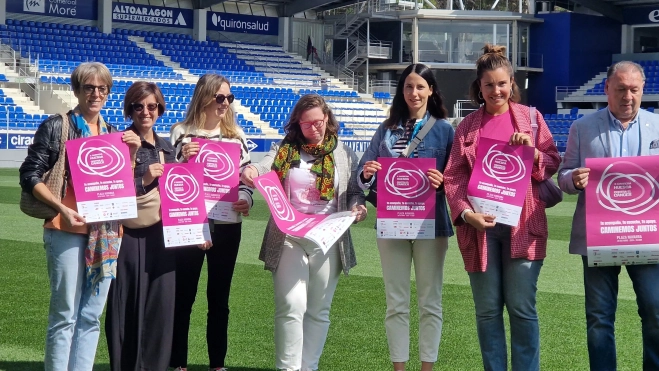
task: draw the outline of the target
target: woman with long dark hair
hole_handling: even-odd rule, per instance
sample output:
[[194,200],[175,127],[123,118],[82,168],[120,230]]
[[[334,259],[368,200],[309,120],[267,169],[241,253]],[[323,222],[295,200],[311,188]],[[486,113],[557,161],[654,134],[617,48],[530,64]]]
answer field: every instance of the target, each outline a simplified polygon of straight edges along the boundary
[[443,182],[443,173],[453,141],[454,129],[446,119],[447,113],[442,100],[437,82],[431,70],[423,64],[412,64],[403,71],[398,83],[389,116],[377,130],[360,162],[360,186],[364,189],[371,187],[376,180],[377,173],[381,168],[378,157],[399,157],[425,125],[433,125],[409,157],[432,158],[436,160],[435,167],[427,169],[426,175],[436,193],[435,238],[411,240],[378,238],[377,243],[380,254],[387,305],[385,324],[391,360],[395,371],[403,371],[409,358],[409,312],[411,267],[414,262],[419,312],[419,357],[422,364],[421,371],[430,371],[437,359],[443,321],[442,302],[443,267],[448,245],[448,239],[453,233],[447,210]]

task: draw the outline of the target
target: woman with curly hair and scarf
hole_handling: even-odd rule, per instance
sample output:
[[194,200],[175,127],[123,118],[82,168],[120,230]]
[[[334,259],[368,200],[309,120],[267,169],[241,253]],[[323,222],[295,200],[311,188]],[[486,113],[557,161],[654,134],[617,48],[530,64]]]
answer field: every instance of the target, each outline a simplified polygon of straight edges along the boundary
[[[346,274],[357,263],[349,230],[325,253],[312,242],[282,233],[270,217],[266,230],[259,258],[265,262],[265,268],[273,273],[275,300],[275,337],[276,369],[281,370],[317,370],[319,361],[329,329],[329,312],[333,296],[341,270]],[[351,210],[356,214],[356,221],[362,221],[366,216],[364,193],[357,184],[356,172],[358,161],[357,155],[337,138],[339,124],[323,98],[312,93],[302,97],[297,103],[285,128],[286,136],[282,141],[274,145],[261,162],[245,167],[241,178],[246,185],[253,186],[253,177],[275,170],[293,207],[304,214],[330,214],[336,212]]]

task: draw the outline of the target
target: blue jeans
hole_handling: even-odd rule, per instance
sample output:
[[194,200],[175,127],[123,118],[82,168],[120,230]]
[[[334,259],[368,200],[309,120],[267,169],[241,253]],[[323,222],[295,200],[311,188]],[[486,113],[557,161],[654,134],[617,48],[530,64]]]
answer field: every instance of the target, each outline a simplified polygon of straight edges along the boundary
[[476,314],[477,328],[484,369],[495,371],[507,369],[507,350],[503,314],[504,303],[509,315],[511,336],[512,370],[539,371],[539,328],[536,307],[537,280],[543,264],[542,260],[532,261],[525,259],[511,259],[510,227],[502,224],[498,224],[487,231],[487,266],[485,272],[469,273]]
[[[605,371],[617,369],[616,350],[614,331],[615,313],[617,308],[618,278],[621,270],[621,266],[605,267],[588,267],[587,256],[582,256],[584,271],[585,303],[587,326],[587,336],[590,366],[591,370]],[[648,265],[630,265],[625,267],[632,281],[634,290],[637,298],[638,312],[641,319],[643,347],[643,370],[659,370],[659,265],[655,264]]]
[[84,252],[88,241],[88,235],[70,233],[52,229],[44,229],[44,238],[51,295],[50,300],[45,351],[45,371],[55,370],[83,371],[92,370],[100,331],[100,318],[102,314],[110,285],[110,279],[105,279],[100,284],[99,295],[94,295],[91,288],[86,285]]

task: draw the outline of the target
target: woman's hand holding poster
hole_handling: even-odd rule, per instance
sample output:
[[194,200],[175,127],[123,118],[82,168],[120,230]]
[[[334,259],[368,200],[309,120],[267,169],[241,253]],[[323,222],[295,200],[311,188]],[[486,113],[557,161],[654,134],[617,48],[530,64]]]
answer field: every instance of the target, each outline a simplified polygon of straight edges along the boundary
[[529,146],[521,145],[508,145],[506,142],[480,137],[475,162],[468,186],[467,195],[469,201],[476,212],[496,216],[496,222],[515,227],[518,223],[530,181],[535,149]]

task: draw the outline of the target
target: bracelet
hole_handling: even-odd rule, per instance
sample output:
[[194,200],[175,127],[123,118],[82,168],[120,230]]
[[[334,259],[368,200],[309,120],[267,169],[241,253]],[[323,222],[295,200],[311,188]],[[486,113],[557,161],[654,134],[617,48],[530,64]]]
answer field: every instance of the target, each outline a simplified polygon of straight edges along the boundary
[[471,213],[475,212],[471,209],[466,209],[464,210],[463,210],[461,214],[461,218],[466,222],[466,221],[465,217],[467,213]]

